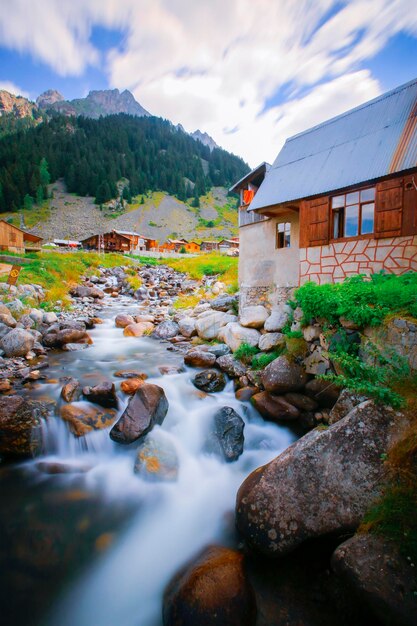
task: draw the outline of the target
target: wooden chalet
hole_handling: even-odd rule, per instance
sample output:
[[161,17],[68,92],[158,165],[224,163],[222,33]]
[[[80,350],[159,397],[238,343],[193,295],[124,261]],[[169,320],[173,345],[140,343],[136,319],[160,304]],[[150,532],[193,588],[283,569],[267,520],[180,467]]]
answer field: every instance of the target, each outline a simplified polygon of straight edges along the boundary
[[145,237],[136,232],[115,230],[106,233],[93,235],[81,241],[84,248],[88,250],[101,250],[105,252],[115,252],[130,253],[156,249],[158,245],[157,240]]
[[[244,201],[240,210],[244,217],[240,221],[240,260],[239,267],[241,298],[244,303],[253,303],[269,294],[270,302],[284,298],[283,290],[311,281],[318,283],[335,282],[360,274],[368,275],[382,271],[398,274],[417,270],[417,78],[375,99],[288,139],[270,169],[253,170],[254,179],[245,177],[231,189],[240,191]],[[257,174],[265,176],[263,181],[251,197],[244,194],[245,187],[250,191],[251,180],[258,181]]]
[[179,252],[183,247],[186,251],[187,249],[187,245],[189,245],[189,242],[185,239],[168,239],[165,243],[160,246],[160,250],[163,251],[168,251]]
[[0,250],[19,253],[23,253],[26,251],[39,251],[41,243],[44,240],[40,237],[19,228],[9,223],[4,220],[0,220]]
[[219,242],[215,241],[202,241],[200,247],[201,252],[207,252],[218,251],[219,249]]

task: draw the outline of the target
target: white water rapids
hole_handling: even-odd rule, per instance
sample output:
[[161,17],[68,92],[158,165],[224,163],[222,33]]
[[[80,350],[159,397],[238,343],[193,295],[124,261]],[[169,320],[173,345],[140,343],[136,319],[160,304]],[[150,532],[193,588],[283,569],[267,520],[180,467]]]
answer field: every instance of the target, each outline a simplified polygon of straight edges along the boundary
[[[124,447],[111,441],[107,430],[93,432],[78,440],[70,434],[65,423],[58,418],[50,419],[45,427],[46,460],[89,464],[92,469],[76,479],[85,481],[85,488],[97,491],[116,508],[121,500],[137,501],[140,505],[128,528],[104,554],[91,562],[87,571],[56,601],[45,622],[49,626],[161,626],[162,591],[172,575],[196,553],[210,543],[231,543],[236,493],[241,483],[253,469],[268,462],[288,446],[296,437],[287,429],[264,421],[249,404],[236,401],[231,381],[223,392],[204,396],[190,382],[196,371],[190,369],[180,374],[161,376],[158,371],[158,365],[182,363],[182,357],[166,350],[168,345],[149,338],[124,338],[122,330],[114,327],[114,317],[121,309],[119,305],[110,307],[107,314],[112,316],[91,332],[94,344],[85,351],[57,355],[51,362],[50,377],[72,376],[91,385],[105,378],[121,383],[113,374],[120,369],[138,369],[149,374],[148,382],[160,385],[165,391],[169,404],[169,411],[162,426],[154,428],[154,436],[168,438],[176,450],[179,461],[179,477],[175,483],[147,482],[134,474],[135,445]],[[207,443],[213,428],[213,415],[222,406],[232,406],[245,421],[245,437],[244,452],[235,463],[227,463],[207,450]],[[50,382],[41,385],[32,397],[48,394],[57,398],[62,383]],[[120,393],[120,415],[128,398]],[[131,302],[125,302],[124,312],[135,309]],[[60,480],[74,480],[69,474]]]

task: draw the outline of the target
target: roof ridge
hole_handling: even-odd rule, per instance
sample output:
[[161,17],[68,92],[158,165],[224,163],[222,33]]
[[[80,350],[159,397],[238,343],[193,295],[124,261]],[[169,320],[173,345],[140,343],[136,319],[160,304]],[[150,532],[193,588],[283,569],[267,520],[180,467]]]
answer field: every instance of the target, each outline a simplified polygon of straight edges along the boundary
[[376,102],[385,100],[417,83],[417,77],[410,81],[378,96],[346,111],[338,115],[324,121],[316,125],[289,137],[285,143],[289,143],[294,139],[314,131],[319,128],[329,125],[360,110],[365,109],[375,104]]

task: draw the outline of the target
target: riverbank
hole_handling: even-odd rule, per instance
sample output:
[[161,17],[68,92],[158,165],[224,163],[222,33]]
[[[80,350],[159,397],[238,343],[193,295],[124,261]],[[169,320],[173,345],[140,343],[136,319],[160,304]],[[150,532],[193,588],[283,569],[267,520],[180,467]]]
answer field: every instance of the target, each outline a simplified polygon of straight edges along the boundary
[[[275,308],[253,307],[239,311],[238,298],[228,284],[226,265],[217,274],[213,263],[205,276],[200,263],[191,276],[160,263],[110,268],[98,267],[84,280],[70,286],[72,311],[47,311],[39,305],[47,298],[41,286],[22,287],[4,298],[2,345],[20,346],[20,355],[3,354],[2,439],[4,463],[0,467],[0,481],[9,506],[0,516],[0,559],[8,576],[1,580],[2,598],[16,624],[91,625],[159,626],[164,588],[164,625],[196,623],[268,626],[272,624],[367,624],[412,623],[415,613],[414,555],[412,551],[414,527],[403,522],[413,518],[414,422],[407,411],[399,412],[373,401],[354,390],[341,392],[333,378],[342,375],[330,349],[332,337],[339,335],[336,345],[362,345],[363,327],[347,328],[340,342],[341,322],[303,316],[296,303]],[[398,327],[398,315],[388,321],[409,343],[414,332],[410,316]],[[392,503],[390,522],[398,534],[388,535],[386,507],[372,508],[381,496]],[[406,507],[396,518],[398,487]],[[354,535],[359,526],[375,534]],[[395,563],[393,580],[385,563]],[[363,553],[373,565],[367,571]],[[53,600],[64,591],[61,603]]]

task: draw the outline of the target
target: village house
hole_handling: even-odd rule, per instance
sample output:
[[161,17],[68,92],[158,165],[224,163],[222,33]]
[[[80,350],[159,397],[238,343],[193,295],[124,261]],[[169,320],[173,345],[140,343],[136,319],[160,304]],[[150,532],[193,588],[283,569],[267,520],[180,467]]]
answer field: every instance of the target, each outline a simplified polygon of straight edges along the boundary
[[241,306],[263,301],[273,303],[286,298],[289,289],[309,281],[320,283],[336,282],[358,274],[369,274],[383,271],[399,274],[412,270],[417,272],[417,79],[358,107],[288,139],[271,168],[263,164],[239,181],[231,190],[241,192],[240,225],[240,260],[239,265]]
[[23,253],[26,251],[39,251],[42,238],[25,231],[9,223],[4,220],[0,220],[0,250],[18,253]]
[[169,252],[169,251],[174,252],[179,252],[181,248],[185,248],[185,244],[188,243],[187,240],[183,239],[174,239],[168,238],[160,247],[161,252],[162,251]]
[[218,251],[219,247],[219,242],[215,241],[202,241],[200,246],[201,252],[209,252]]
[[231,239],[224,239],[218,242],[218,246],[219,252],[223,254],[227,254],[238,255],[239,253],[239,238],[233,238]]
[[113,230],[106,233],[93,235],[81,241],[84,248],[88,250],[94,250],[108,252],[137,253],[148,250],[155,250],[158,245],[158,241],[153,239],[147,238],[135,232],[127,231]]

